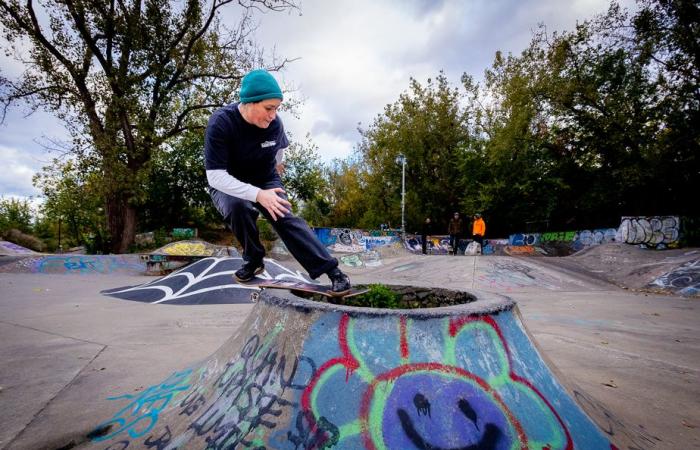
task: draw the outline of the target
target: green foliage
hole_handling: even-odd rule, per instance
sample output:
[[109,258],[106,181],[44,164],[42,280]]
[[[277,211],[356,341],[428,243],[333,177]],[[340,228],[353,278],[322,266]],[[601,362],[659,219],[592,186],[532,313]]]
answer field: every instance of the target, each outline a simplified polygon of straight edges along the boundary
[[367,216],[374,211],[366,205],[368,197],[372,194],[367,191],[365,183],[365,173],[358,162],[349,157],[345,160],[334,160],[325,170],[324,175],[327,181],[327,188],[323,197],[324,203],[316,202],[320,210],[328,204],[329,212],[325,219],[324,226],[345,227],[370,227],[373,219]]
[[82,167],[73,160],[64,161],[54,160],[52,165],[44,167],[43,172],[34,177],[34,183],[42,192],[45,201],[41,207],[41,227],[44,237],[51,240],[50,247],[54,249],[86,245],[88,253],[109,253],[109,244],[106,229],[106,219],[99,187],[100,177],[98,173],[90,168]]
[[[397,229],[401,222],[401,155],[406,157],[406,230],[418,230],[426,217],[432,217],[435,233],[446,232],[447,222],[455,209],[468,216],[479,211],[486,217],[490,237],[526,230],[531,223],[544,224],[538,230],[617,226],[621,215],[661,215],[700,216],[696,194],[700,189],[700,37],[700,6],[689,0],[641,0],[632,14],[613,2],[607,11],[567,31],[549,34],[543,26],[534,35],[527,49],[518,55],[497,53],[479,85],[466,73],[455,87],[442,72],[423,83],[411,78],[406,91],[384,109],[362,133],[354,156],[321,165],[317,147],[308,136],[303,143],[292,143],[287,154],[284,181],[296,210],[314,226],[375,228],[384,222]],[[48,199],[34,227],[50,248],[57,244],[58,217],[63,221],[62,246],[84,244],[96,251],[109,245],[116,252],[132,239],[138,221],[146,230],[184,226],[202,228],[221,221],[207,194],[202,158],[203,130],[210,108],[232,100],[241,74],[251,67],[262,65],[248,39],[251,11],[257,7],[276,10],[294,6],[288,2],[244,2],[241,26],[229,36],[214,19],[224,2],[213,8],[198,0],[182,3],[146,1],[140,11],[127,1],[109,12],[88,1],[61,3],[44,12],[53,28],[41,29],[30,20],[35,4],[0,0],[0,23],[11,48],[31,42],[27,74],[14,82],[1,78],[0,100],[6,106],[23,99],[59,114],[75,136],[69,158],[55,162],[34,180]],[[0,229],[32,230],[27,204],[10,204],[0,201]],[[240,43],[239,47],[225,47],[227,41]],[[275,235],[265,228],[263,239]]]
[[155,151],[151,164],[151,172],[146,185],[147,197],[142,208],[139,209],[139,222],[143,230],[168,229],[179,227],[203,228],[210,223],[220,221],[219,213],[215,209],[208,193],[208,186],[204,167],[203,146],[204,134],[200,131],[189,131],[173,140],[172,145]]
[[361,130],[363,140],[359,148],[361,159],[361,173],[364,182],[363,223],[375,227],[382,223],[391,223],[396,227],[401,225],[402,155],[406,157],[406,220],[408,229],[417,229],[427,216],[435,218],[437,223],[445,226],[452,212],[459,206],[461,199],[471,194],[471,189],[476,187],[470,182],[470,173],[463,173],[468,157],[476,142],[472,129],[475,113],[473,101],[475,90],[464,92],[451,86],[444,74],[440,73],[435,80],[429,79],[424,86],[415,79],[411,80],[408,92],[401,94],[397,102],[386,106],[382,115],[378,116],[367,130]]
[[0,196],[0,235],[3,235],[10,230],[14,229],[24,233],[29,233],[32,228],[32,218],[33,214],[31,205],[28,199],[21,200],[13,198],[6,199]]
[[312,202],[321,196],[326,187],[326,181],[323,177],[323,168],[318,155],[318,148],[311,140],[309,135],[305,143],[301,143],[292,141],[285,153],[284,171],[282,177],[288,195],[293,203],[305,203]]
[[19,230],[15,229],[10,229],[3,233],[3,237],[8,241],[29,249],[41,252],[45,251],[46,247],[45,243],[40,239],[32,235],[24,233]]
[[348,298],[344,300],[344,304],[351,306],[370,307],[375,308],[396,309],[400,308],[400,294],[395,293],[387,286],[380,284],[372,284],[368,286],[368,292],[361,295]]
[[[492,66],[486,70],[482,86],[465,74],[462,79],[463,91],[452,88],[442,73],[425,85],[411,79],[409,90],[383,112],[363,134],[358,161],[333,173],[337,180],[347,177],[360,184],[362,213],[348,214],[356,226],[372,226],[385,222],[400,223],[401,170],[396,157],[404,153],[408,161],[406,211],[408,229],[418,229],[424,217],[432,217],[437,230],[444,229],[451,212],[484,213],[491,237],[526,230],[533,223],[543,224],[539,230],[618,226],[620,216],[677,214],[698,217],[700,134],[696,125],[700,120],[700,29],[697,25],[700,12],[697,2],[644,0],[633,16],[613,2],[608,11],[565,32],[551,34],[543,27],[535,33],[529,47],[518,56],[496,53]],[[334,212],[350,195],[342,192],[330,205]]]
[[[99,177],[98,189],[105,213],[113,251],[124,252],[135,238],[138,211],[148,199],[149,178],[155,174],[153,160],[157,152],[167,148],[172,139],[190,130],[202,130],[201,113],[233,100],[242,75],[253,67],[281,68],[287,61],[265,61],[253,42],[251,35],[255,25],[252,19],[254,11],[279,11],[295,8],[293,0],[272,1],[256,0],[241,2],[190,0],[183,2],[139,0],[106,3],[83,0],[67,2],[18,2],[14,0],[0,0],[0,23],[7,55],[18,55],[26,70],[15,81],[0,77],[0,101],[4,108],[25,100],[34,109],[43,108],[57,115],[71,132],[74,140],[69,152],[79,166],[91,168]],[[220,10],[234,5],[239,8],[231,16],[239,16],[239,23],[219,20]]]

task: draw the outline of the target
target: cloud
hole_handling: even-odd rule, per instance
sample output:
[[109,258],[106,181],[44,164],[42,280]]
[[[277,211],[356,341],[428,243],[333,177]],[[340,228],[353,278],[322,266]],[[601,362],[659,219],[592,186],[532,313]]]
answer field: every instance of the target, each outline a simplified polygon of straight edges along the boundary
[[23,197],[37,196],[41,193],[32,185],[32,178],[40,167],[35,158],[29,153],[21,151],[15,148],[0,145],[0,158],[3,162],[3,169],[0,173],[0,195],[7,197]]
[[[549,31],[573,30],[576,23],[606,11],[610,0],[574,0],[567,2],[555,0],[431,0],[301,0],[302,12],[260,14],[256,40],[282,57],[299,59],[289,64],[283,72],[277,75],[283,84],[298,89],[296,96],[305,100],[298,118],[282,112],[285,125],[296,140],[304,140],[309,132],[324,161],[348,156],[359,142],[358,122],[366,129],[386,105],[394,102],[408,89],[411,76],[422,83],[442,70],[454,85],[458,85],[461,76],[465,71],[479,81],[492,62],[496,51],[518,54],[527,47],[538,24],[544,23]],[[14,112],[0,131],[0,145],[6,150],[19,148],[13,174],[0,174],[0,195],[10,191],[33,192],[27,170],[37,171],[43,165],[39,160],[47,160],[44,149],[34,141],[46,135],[63,139],[65,134],[58,120],[47,114],[36,114],[27,119],[18,112]],[[20,67],[0,56],[3,67],[14,73],[19,73]],[[223,23],[233,23],[238,12],[235,8],[228,8]],[[622,0],[623,6],[632,7],[635,0]],[[28,154],[37,156],[26,160]]]
[[395,102],[400,94],[407,90],[411,76],[422,83],[443,69],[449,80],[456,85],[465,71],[479,80],[492,62],[496,51],[518,54],[526,48],[539,24],[544,22],[550,30],[572,30],[576,23],[606,11],[608,0],[575,0],[569,3],[556,0],[523,1],[509,0],[450,0],[438,1],[418,0],[406,1],[338,0],[331,2],[320,0],[303,0],[301,14],[268,14],[261,16],[257,40],[286,58],[301,58],[289,64],[280,77],[283,81],[290,80],[299,90],[305,102],[299,119],[285,118],[287,128],[299,137],[310,133],[325,155],[324,144],[331,147],[327,153],[335,155],[344,147],[348,155],[360,138],[357,129],[358,121],[367,127],[387,104]]

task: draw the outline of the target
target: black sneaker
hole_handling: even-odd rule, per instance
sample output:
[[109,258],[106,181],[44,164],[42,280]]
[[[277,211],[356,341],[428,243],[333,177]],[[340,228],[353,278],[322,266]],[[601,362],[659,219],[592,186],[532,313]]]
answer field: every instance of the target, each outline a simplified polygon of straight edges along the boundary
[[234,273],[234,277],[237,281],[242,282],[246,282],[251,280],[257,275],[264,271],[264,264],[261,262],[254,262],[250,261],[244,263],[242,267]]
[[341,296],[347,294],[350,290],[351,286],[349,278],[342,271],[336,267],[327,274],[332,283],[331,287],[331,291],[332,295],[337,296]]

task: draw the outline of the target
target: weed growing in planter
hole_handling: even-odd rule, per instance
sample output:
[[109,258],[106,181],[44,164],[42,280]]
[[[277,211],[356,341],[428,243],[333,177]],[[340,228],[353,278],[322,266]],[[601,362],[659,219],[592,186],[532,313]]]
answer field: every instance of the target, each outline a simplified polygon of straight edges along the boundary
[[384,285],[378,284],[372,284],[368,286],[369,291],[367,293],[354,297],[347,298],[344,303],[349,306],[355,306],[379,308],[394,309],[400,308],[400,295]]

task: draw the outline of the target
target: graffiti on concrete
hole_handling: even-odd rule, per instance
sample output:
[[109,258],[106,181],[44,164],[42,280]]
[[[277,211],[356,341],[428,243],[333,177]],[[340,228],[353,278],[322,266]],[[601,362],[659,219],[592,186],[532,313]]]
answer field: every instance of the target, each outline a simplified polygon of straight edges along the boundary
[[145,265],[139,261],[138,256],[133,257],[108,255],[76,255],[72,256],[50,256],[34,259],[31,271],[36,273],[53,274],[109,274],[117,272],[121,273],[125,272],[130,273],[143,273],[145,270]]
[[171,235],[174,239],[192,239],[197,237],[197,228],[173,228]]
[[563,232],[550,232],[542,233],[539,238],[540,242],[570,242],[574,240],[576,233],[575,231],[565,231]]
[[358,229],[336,228],[313,228],[314,232],[323,245],[325,245],[330,251],[342,253],[356,253],[375,250],[380,247],[391,245],[401,240],[399,236],[395,233],[381,232],[370,232]]
[[539,233],[524,234],[517,233],[510,236],[508,242],[509,246],[535,246],[546,243],[555,242],[565,242],[570,243],[574,250],[580,250],[586,247],[618,241],[618,230],[611,228],[606,229],[585,230],[577,231]]
[[361,241],[362,239],[362,233],[360,230],[342,229],[334,228],[330,230],[330,236],[335,237],[335,242],[328,247],[333,251],[342,252],[358,252],[364,250],[364,246]]
[[573,239],[573,248],[576,250],[580,250],[586,247],[608,243],[616,242],[617,240],[618,230],[611,228],[606,229],[586,230],[576,232]]
[[349,255],[345,255],[340,257],[340,262],[346,266],[351,267],[362,267],[364,264],[360,256],[360,254],[353,254]]
[[139,394],[128,394],[107,398],[111,401],[127,400],[129,402],[111,418],[105,422],[97,426],[97,430],[106,430],[107,433],[93,439],[97,441],[102,441],[110,439],[120,434],[125,433],[132,439],[140,438],[151,431],[158,421],[161,412],[170,406],[175,399],[191,387],[190,380],[192,373],[192,368],[173,374],[161,383],[150,387]]
[[678,216],[657,216],[653,217],[622,217],[622,221],[619,229],[619,233],[623,241],[629,244],[643,244],[651,247],[662,248],[678,245],[680,230],[680,222]]
[[19,255],[30,254],[35,254],[36,252],[32,250],[8,241],[0,240],[0,254],[15,254]]
[[[239,354],[221,367],[214,357],[196,372],[190,369],[175,373],[159,384],[150,387],[140,394],[130,394],[109,398],[110,401],[128,401],[125,405],[108,420],[100,424],[91,434],[93,442],[118,441],[106,448],[127,448],[131,445],[148,448],[185,448],[178,444],[197,438],[208,448],[252,449],[281,448],[276,445],[266,446],[259,436],[274,433],[283,420],[296,414],[297,429],[288,431],[282,436],[287,448],[314,448],[309,446],[295,446],[299,442],[313,443],[328,440],[330,434],[338,435],[338,430],[329,424],[312,430],[310,424],[298,410],[298,402],[294,402],[294,392],[301,392],[316,373],[317,367],[313,360],[303,355],[288,357],[285,350],[289,338],[280,337],[284,326],[278,324],[262,336],[253,333],[245,342]],[[175,432],[173,424],[157,424],[165,412],[172,413],[183,427]],[[323,417],[312,422],[324,424]]]
[[[356,320],[345,314],[338,314],[334,319],[338,332],[337,343],[321,346],[315,343],[305,346],[305,353],[318,363],[318,369],[299,399],[304,416],[316,426],[332,424],[338,431],[337,439],[316,442],[316,448],[374,449],[537,448],[564,449],[576,446],[569,430],[571,426],[582,426],[589,420],[584,416],[562,418],[560,411],[576,409],[563,390],[540,389],[535,381],[546,379],[547,370],[543,363],[525,365],[518,359],[526,356],[536,358],[534,353],[513,355],[509,342],[524,338],[519,329],[498,318],[469,316],[430,321],[395,318],[393,325],[384,320]],[[610,448],[599,432],[591,429],[592,447]],[[323,324],[317,322],[309,334],[327,335],[329,319],[325,317]]]
[[261,316],[248,331],[235,341],[242,344],[231,359],[220,364],[216,353],[199,371],[181,371],[141,393],[115,397],[110,401],[126,401],[121,409],[92,433],[93,440],[113,448],[187,448],[279,450],[325,449],[470,449],[531,449],[614,448],[560,385],[552,381],[552,375],[512,312],[507,310],[491,316],[463,315],[436,317],[379,316],[359,317],[342,311],[310,312],[272,312],[265,319]]
[[696,296],[700,294],[700,259],[696,259],[688,262],[663,275],[655,280],[651,284],[652,287],[658,287],[678,293],[684,296]]
[[[278,328],[264,337],[253,335],[245,344],[239,358],[226,364],[225,368],[215,381],[216,400],[205,408],[193,408],[182,412],[194,418],[188,428],[197,436],[203,438],[209,448],[253,448],[258,449],[262,448],[253,433],[268,433],[277,426],[277,418],[296,404],[287,399],[287,390],[303,390],[307,381],[316,372],[316,366],[311,359],[301,355],[289,361],[281,348],[284,344],[277,341]],[[203,401],[204,396],[199,394]]]
[[[449,236],[431,235],[427,237],[427,245],[426,250],[428,254],[442,255],[446,255],[452,252]],[[408,235],[404,243],[406,249],[413,253],[422,253],[422,236],[416,235]],[[458,242],[458,253],[464,254],[467,247],[471,239],[460,239]]]
[[365,252],[341,256],[339,259],[342,264],[349,267],[376,267],[382,265],[380,254],[376,251],[368,251]]
[[162,249],[164,254],[171,255],[204,256],[211,256],[214,252],[203,244],[205,243],[197,242],[191,242],[183,241],[171,244]]
[[[102,291],[102,294],[123,299],[152,303],[183,304],[210,304],[233,303],[246,303],[250,302],[252,292],[259,292],[259,288],[255,286],[243,285],[236,282],[233,277],[234,272],[239,269],[243,261],[241,257],[208,257],[195,262],[166,276],[138,286],[124,287]],[[265,271],[257,277],[267,279],[291,280],[309,282],[309,279],[298,271],[291,271],[274,260],[265,259]]]
[[510,236],[509,239],[509,245],[514,246],[531,246],[540,243],[540,234],[524,234],[518,233]]
[[204,241],[196,240],[187,240],[170,243],[154,251],[153,254],[162,254],[176,256],[199,256],[203,257],[210,256],[231,256],[231,248],[221,246],[217,246]]
[[504,252],[508,255],[534,255],[536,251],[534,246],[530,245],[509,245],[504,247]]

